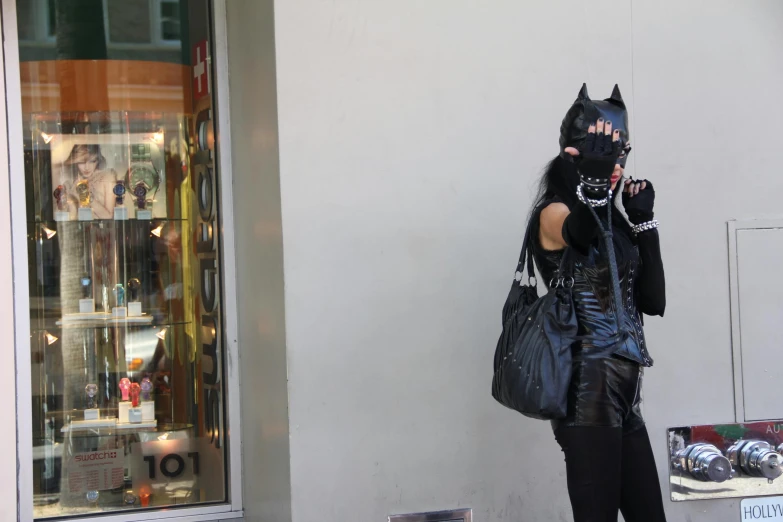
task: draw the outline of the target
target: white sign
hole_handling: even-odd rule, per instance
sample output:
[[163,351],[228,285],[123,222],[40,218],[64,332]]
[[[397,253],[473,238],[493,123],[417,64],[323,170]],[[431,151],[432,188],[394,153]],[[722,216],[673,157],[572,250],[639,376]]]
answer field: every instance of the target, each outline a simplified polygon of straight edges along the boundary
[[82,493],[93,490],[106,490],[119,487],[123,485],[124,470],[123,466],[124,456],[122,449],[110,449],[91,452],[77,453],[70,458],[67,475],[70,493]]
[[769,522],[779,521],[783,522],[783,497],[778,496],[776,497],[767,497],[744,499],[741,502],[741,521],[748,521],[763,520]]

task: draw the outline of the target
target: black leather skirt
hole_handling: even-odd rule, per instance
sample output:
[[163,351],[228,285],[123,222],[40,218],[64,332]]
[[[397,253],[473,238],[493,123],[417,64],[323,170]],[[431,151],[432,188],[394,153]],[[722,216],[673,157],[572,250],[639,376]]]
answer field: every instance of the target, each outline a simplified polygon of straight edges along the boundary
[[581,351],[575,350],[573,364],[573,371],[568,396],[568,412],[565,418],[552,421],[553,428],[569,426],[589,426],[622,427],[624,432],[628,433],[644,426],[641,410],[641,393],[643,368],[636,362],[616,356],[608,356],[592,358],[588,357]]

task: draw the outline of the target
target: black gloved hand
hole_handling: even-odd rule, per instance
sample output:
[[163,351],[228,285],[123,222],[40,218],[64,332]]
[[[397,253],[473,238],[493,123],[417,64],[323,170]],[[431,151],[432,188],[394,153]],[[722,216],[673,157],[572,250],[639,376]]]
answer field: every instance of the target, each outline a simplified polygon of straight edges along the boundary
[[[611,177],[614,171],[621,149],[619,138],[619,130],[609,134],[603,134],[603,125],[601,125],[601,132],[589,131],[586,141],[579,150],[579,155],[575,158],[582,183],[584,195],[591,198],[600,198],[605,197],[611,185]],[[607,126],[612,125],[608,121]]]
[[654,205],[655,193],[652,183],[646,180],[632,182],[624,187],[622,195],[622,202],[629,219],[632,224],[636,225],[653,220],[654,216],[653,209]]

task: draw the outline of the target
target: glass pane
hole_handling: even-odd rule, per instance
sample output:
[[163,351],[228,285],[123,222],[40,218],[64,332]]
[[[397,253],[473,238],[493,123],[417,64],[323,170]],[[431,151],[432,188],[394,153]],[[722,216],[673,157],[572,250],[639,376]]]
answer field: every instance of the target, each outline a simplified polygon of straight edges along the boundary
[[161,15],[161,38],[166,41],[176,41],[180,39],[180,20],[179,5],[178,1],[162,1],[160,5]]
[[164,20],[161,25],[162,25],[162,39],[167,41],[172,40],[179,40],[179,21],[168,20]]
[[48,31],[48,36],[51,37],[56,35],[56,5],[55,7],[56,0],[47,0],[47,11],[48,23],[47,27]]
[[[23,54],[20,69],[22,85],[31,333],[34,508],[36,519],[143,509],[171,508],[227,502],[226,454],[228,442],[224,432],[222,307],[220,286],[219,175],[214,162],[210,62],[210,6],[206,0],[175,3],[177,37],[189,42],[186,52],[160,52],[127,47],[115,54],[105,36],[114,26],[137,27],[143,2],[112,2],[106,28],[102,0],[93,0],[91,12],[76,11],[92,0],[54,2],[58,23],[54,33],[57,58],[44,52]],[[27,17],[19,19],[19,25],[37,23]]]
[[116,43],[126,43],[149,44],[152,40],[152,33],[149,0],[122,0],[121,2],[111,1],[106,3],[108,10],[107,16],[109,23],[109,41]]
[[[102,59],[152,61],[182,64],[188,60],[192,50],[187,43],[193,29],[190,25],[200,26],[204,23],[191,19],[180,20],[180,13],[191,13],[194,2],[163,2],[175,14],[165,19],[175,26],[165,28],[165,46],[161,46],[157,35],[163,28],[159,28],[154,24],[163,24],[155,16],[161,7],[157,1],[153,4],[148,0],[81,0],[77,2],[66,0],[17,0],[17,15],[20,38],[20,60],[25,61],[55,60],[63,56],[57,54],[57,39],[73,38],[75,43],[62,51],[70,51],[76,46],[80,46],[80,52],[76,54],[82,59]],[[57,27],[60,22],[65,22],[64,28]]]

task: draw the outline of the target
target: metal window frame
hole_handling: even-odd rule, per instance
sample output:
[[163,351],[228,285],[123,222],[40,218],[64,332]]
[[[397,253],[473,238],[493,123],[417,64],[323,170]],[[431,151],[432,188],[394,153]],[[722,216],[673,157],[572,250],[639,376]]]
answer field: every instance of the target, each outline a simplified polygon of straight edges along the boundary
[[[218,161],[221,209],[220,215],[223,247],[220,252],[222,267],[224,335],[225,429],[229,435],[225,462],[227,467],[228,499],[223,504],[127,513],[77,516],[73,520],[111,522],[130,522],[142,518],[154,520],[170,520],[178,522],[201,522],[242,518],[242,463],[240,381],[236,288],[237,290],[230,138],[226,4],[224,0],[212,0],[213,46],[216,72],[213,85],[217,122]],[[16,0],[1,0],[6,104],[6,121],[10,191],[10,207],[14,289],[14,340],[16,406],[17,520],[33,520],[32,439],[32,417],[30,337],[27,243],[23,141],[23,118],[21,104],[21,90]]]
[[740,423],[747,421],[745,417],[742,348],[741,316],[739,296],[739,265],[737,239],[739,231],[783,228],[783,218],[771,219],[732,220],[727,223],[729,268],[730,302],[732,364],[734,391],[735,413],[735,422]]

